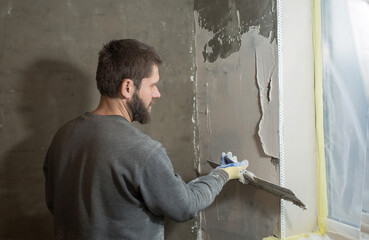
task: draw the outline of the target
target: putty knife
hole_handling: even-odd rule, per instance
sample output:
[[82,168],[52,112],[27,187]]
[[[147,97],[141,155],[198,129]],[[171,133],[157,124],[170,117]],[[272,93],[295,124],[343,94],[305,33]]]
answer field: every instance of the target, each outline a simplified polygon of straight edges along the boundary
[[[304,203],[298,199],[292,191],[288,189],[259,178],[255,176],[252,172],[246,170],[243,176],[247,181],[242,182],[245,184],[249,184],[255,187],[259,188],[279,197],[283,199],[291,202],[296,205],[305,210],[307,209]],[[208,159],[208,163],[214,168],[215,168],[221,165],[220,164],[215,162],[209,161]]]

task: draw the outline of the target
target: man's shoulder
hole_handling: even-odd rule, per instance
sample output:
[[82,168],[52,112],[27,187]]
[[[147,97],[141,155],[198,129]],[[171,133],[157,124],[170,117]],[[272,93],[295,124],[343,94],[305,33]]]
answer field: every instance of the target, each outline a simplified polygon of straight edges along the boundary
[[125,148],[138,148],[147,154],[150,152],[160,149],[163,145],[161,143],[155,140],[130,123],[124,118],[120,116],[101,116],[93,115],[90,113],[85,113],[65,123],[56,133],[57,139],[64,136],[70,139],[74,136],[78,139],[83,138],[86,140],[97,139],[101,142],[109,143],[108,145],[112,147],[125,146]]
[[141,147],[139,148],[143,151],[148,151],[150,152],[154,150],[158,149],[162,147],[162,144],[159,142],[153,139],[148,135],[144,133],[139,129],[133,126],[132,127],[134,128],[132,132],[133,134],[129,137],[131,137],[132,141],[136,143],[135,145]]
[[69,120],[62,125],[60,126],[55,135],[59,135],[64,133],[65,132],[70,130],[68,129],[71,129],[75,127],[81,119],[81,115],[79,116],[78,116],[70,120]]

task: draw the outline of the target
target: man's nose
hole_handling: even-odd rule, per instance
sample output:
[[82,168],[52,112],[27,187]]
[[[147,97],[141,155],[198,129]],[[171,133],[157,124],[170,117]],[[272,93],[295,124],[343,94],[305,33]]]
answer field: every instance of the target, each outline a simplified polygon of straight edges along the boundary
[[152,93],[152,97],[155,98],[160,98],[161,95],[157,87],[155,86]]

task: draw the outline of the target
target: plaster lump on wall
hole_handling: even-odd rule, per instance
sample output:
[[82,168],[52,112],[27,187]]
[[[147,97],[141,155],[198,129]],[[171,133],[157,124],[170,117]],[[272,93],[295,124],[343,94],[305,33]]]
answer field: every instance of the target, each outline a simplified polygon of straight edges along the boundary
[[269,156],[279,159],[279,139],[278,128],[279,121],[276,121],[276,117],[275,114],[279,112],[274,110],[278,108],[278,88],[274,86],[278,84],[277,73],[277,60],[272,47],[264,42],[262,42],[255,50],[255,79],[259,92],[259,99],[261,111],[261,118],[259,124],[258,134],[264,153]]

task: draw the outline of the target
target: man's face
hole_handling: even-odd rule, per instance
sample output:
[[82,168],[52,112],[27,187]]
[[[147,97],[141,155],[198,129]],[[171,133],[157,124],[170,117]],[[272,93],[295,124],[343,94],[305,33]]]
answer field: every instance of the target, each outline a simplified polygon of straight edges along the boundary
[[159,73],[158,68],[155,64],[153,67],[151,76],[147,78],[142,79],[140,89],[135,91],[133,95],[132,100],[128,102],[128,106],[129,106],[132,113],[132,121],[137,121],[142,124],[150,122],[150,116],[151,108],[155,98],[159,98],[161,95],[157,87],[157,83],[159,82]]

